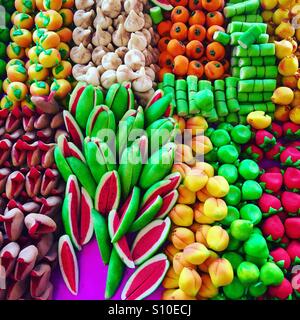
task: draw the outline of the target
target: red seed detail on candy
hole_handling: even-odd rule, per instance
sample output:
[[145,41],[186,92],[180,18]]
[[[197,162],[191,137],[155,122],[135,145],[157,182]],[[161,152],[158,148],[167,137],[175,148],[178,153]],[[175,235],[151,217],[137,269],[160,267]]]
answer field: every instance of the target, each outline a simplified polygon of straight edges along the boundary
[[160,280],[161,276],[162,278],[162,273],[166,265],[166,261],[162,260],[163,261],[158,261],[154,263],[156,264],[151,264],[142,269],[143,270],[137,274],[139,275],[135,277],[135,281],[131,283],[130,287],[129,288],[126,293],[126,300],[136,300],[142,294],[147,290],[149,290],[153,285],[155,283]]
[[157,101],[161,98],[162,98],[163,94],[164,93],[160,90],[157,90],[152,97],[148,103],[145,109],[147,109]]
[[178,192],[177,190],[173,190],[162,198],[163,200],[163,202],[162,206],[155,217],[156,218],[163,218],[174,206],[175,205],[178,198]]
[[125,214],[130,203],[133,195],[133,192],[131,192],[129,196],[127,198],[120,210],[118,212],[120,219],[120,223],[123,219],[124,217],[124,213]]
[[76,112],[76,108],[81,95],[86,87],[84,86],[83,86],[77,91],[76,96],[74,100],[72,105],[71,106],[70,111],[74,116]]
[[67,189],[70,195],[70,209],[69,207],[73,234],[77,241],[77,243],[80,243],[79,234],[79,223],[80,197],[80,193],[77,180],[71,179],[70,179],[68,184]]
[[71,138],[75,145],[81,150],[82,150],[83,136],[81,132],[78,130],[80,130],[69,117],[69,116],[65,111],[64,113],[64,117],[66,128],[69,133],[71,136]]
[[161,224],[151,229],[151,232],[148,232],[143,236],[139,239],[140,244],[143,244],[139,246],[136,246],[132,254],[132,257],[134,261],[136,260],[150,250],[153,245],[160,237],[165,228],[165,223],[161,223]]
[[91,213],[93,206],[92,201],[89,195],[84,188],[81,188],[81,204],[80,225],[80,232],[79,230],[80,244],[82,245],[86,244],[91,238],[93,233],[93,225],[92,220]]
[[166,110],[164,114],[165,117],[170,117],[172,114],[172,109],[173,109],[171,105],[169,105]]
[[97,119],[97,118],[101,112],[105,111],[106,110],[102,107],[101,107],[97,110],[98,111],[94,113],[92,121],[90,126],[90,130],[92,131]]

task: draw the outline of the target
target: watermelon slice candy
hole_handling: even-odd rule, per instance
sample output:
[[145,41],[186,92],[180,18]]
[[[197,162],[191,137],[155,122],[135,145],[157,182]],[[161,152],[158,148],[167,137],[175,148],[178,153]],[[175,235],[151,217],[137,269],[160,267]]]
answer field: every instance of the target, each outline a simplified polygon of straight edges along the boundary
[[121,297],[122,300],[140,300],[150,295],[161,283],[165,276],[170,264],[165,254],[158,254],[140,266],[131,276],[127,282],[123,290]]
[[177,201],[179,195],[177,190],[174,190],[172,191],[163,197],[163,204],[162,206],[155,217],[155,218],[159,218],[161,219],[165,217],[172,209],[175,205]]
[[81,245],[87,244],[89,242],[93,235],[93,230],[92,211],[93,205],[92,200],[86,190],[82,187],[81,190],[81,204],[80,221],[79,240]]

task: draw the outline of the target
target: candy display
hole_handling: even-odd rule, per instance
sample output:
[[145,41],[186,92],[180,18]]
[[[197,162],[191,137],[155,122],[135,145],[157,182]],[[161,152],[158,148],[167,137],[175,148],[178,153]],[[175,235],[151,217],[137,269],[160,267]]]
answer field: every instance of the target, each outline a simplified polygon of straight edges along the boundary
[[300,35],[297,23],[300,7],[300,0],[0,0],[2,15],[0,50],[0,190],[0,254],[3,279],[0,291],[0,300],[75,300],[100,299],[123,300],[296,300],[300,297],[299,273],[295,272],[300,260],[300,112],[299,47]]

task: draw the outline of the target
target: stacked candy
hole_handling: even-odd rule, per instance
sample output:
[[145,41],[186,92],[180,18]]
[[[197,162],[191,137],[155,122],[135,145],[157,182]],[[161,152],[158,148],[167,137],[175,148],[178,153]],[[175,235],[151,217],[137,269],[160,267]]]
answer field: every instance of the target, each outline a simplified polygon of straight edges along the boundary
[[63,120],[61,111],[48,114],[32,110],[30,104],[21,107],[15,107],[11,112],[6,109],[1,110],[0,117],[1,126],[0,159],[1,212],[0,219],[2,224],[0,236],[1,252],[0,250],[1,263],[5,277],[5,287],[1,287],[1,299],[13,300],[24,299],[31,299],[46,300],[52,297],[53,286],[50,281],[51,269],[55,266],[57,259],[57,236],[59,232],[60,220],[59,213],[65,186],[56,168],[53,155],[56,137],[66,133],[63,129]]
[[[71,85],[68,79],[70,77],[72,68],[71,63],[67,60],[69,56],[69,47],[67,44],[71,39],[71,31],[68,27],[73,23],[73,14],[71,8],[73,5],[73,0],[69,0],[62,3],[62,1],[40,1],[36,2],[31,0],[25,2],[17,0],[15,3],[16,10],[12,16],[12,21],[14,25],[10,32],[11,39],[12,41],[7,48],[7,54],[10,60],[7,66],[7,78],[3,84],[3,89],[6,94],[1,101],[1,108],[14,108],[12,107],[26,104],[26,98],[29,94],[32,96],[48,96],[51,91],[56,98],[63,100],[71,90]],[[35,17],[32,16],[36,13]]]
[[253,111],[263,111],[269,114],[273,114],[275,110],[275,105],[271,102],[271,98],[276,87],[277,69],[275,65],[275,44],[268,43],[269,37],[267,34],[267,25],[260,22],[242,22],[248,20],[247,16],[258,11],[260,5],[259,1],[248,0],[244,2],[239,2],[226,6],[224,10],[225,17],[229,19],[237,14],[244,14],[244,19],[232,21],[228,26],[227,30],[228,34],[219,33],[215,35],[217,41],[220,37],[220,41],[228,38],[228,42],[233,46],[231,63],[233,76],[239,78],[238,87],[238,93],[237,97],[240,107],[239,115],[241,116],[241,122],[246,123],[245,119],[248,114]]
[[295,30],[295,25],[293,24],[293,20],[299,14],[300,10],[299,4],[289,0],[285,1],[270,1],[270,2],[262,0],[261,2],[261,6],[263,10],[262,15],[268,26],[268,32],[271,36],[271,40],[275,43],[276,55],[278,62],[278,71],[280,75],[280,86],[273,95],[272,100],[277,106],[275,114],[275,119],[281,121],[287,121],[288,119],[296,124],[300,124],[300,111],[299,107],[300,87],[300,83],[298,79],[299,58],[297,52],[299,37],[299,28]]
[[226,196],[229,190],[229,186],[225,178],[214,174],[214,169],[210,164],[196,160],[210,151],[212,146],[210,140],[202,134],[207,128],[207,124],[203,117],[197,116],[189,119],[185,122],[183,118],[176,117],[181,129],[191,130],[192,138],[192,146],[178,144],[176,152],[176,162],[173,167],[173,172],[179,172],[182,177],[182,183],[178,189],[179,195],[178,202],[169,215],[174,225],[170,237],[171,244],[166,247],[165,252],[172,264],[164,280],[163,285],[166,290],[163,294],[162,299],[189,300],[201,300],[215,297],[218,293],[220,287],[230,284],[233,278],[233,269],[228,260],[218,255],[228,247],[229,239],[228,232],[217,224],[227,216],[228,209],[225,202],[222,198]]
[[173,73],[179,78],[189,75],[194,75],[201,79],[205,77],[210,80],[221,79],[229,69],[229,62],[225,59],[226,53],[226,49],[224,45],[218,42],[214,41],[213,36],[216,31],[225,31],[224,26],[225,22],[222,12],[224,5],[224,0],[209,0],[193,1],[183,0],[179,1],[173,0],[168,8],[171,12],[164,12],[164,20],[157,25],[157,30],[161,38],[158,45],[160,51],[159,64],[160,68],[159,77],[159,81],[162,81],[164,73]]

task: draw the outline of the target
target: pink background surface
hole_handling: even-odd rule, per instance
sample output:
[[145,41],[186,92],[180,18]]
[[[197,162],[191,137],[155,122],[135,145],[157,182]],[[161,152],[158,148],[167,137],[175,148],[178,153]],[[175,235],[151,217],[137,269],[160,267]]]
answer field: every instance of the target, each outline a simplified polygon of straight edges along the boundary
[[[56,269],[54,275],[53,281],[55,289],[53,299],[56,300],[104,300],[105,285],[106,281],[107,267],[102,262],[95,237],[94,237],[92,241],[83,248],[81,252],[77,252],[77,256],[79,268],[79,288],[77,297],[71,294],[65,285],[58,266]],[[134,272],[127,268],[124,275],[123,280],[118,290],[112,300],[120,300],[122,290],[129,276]],[[162,288],[160,288],[146,299],[149,300],[160,300]]]

